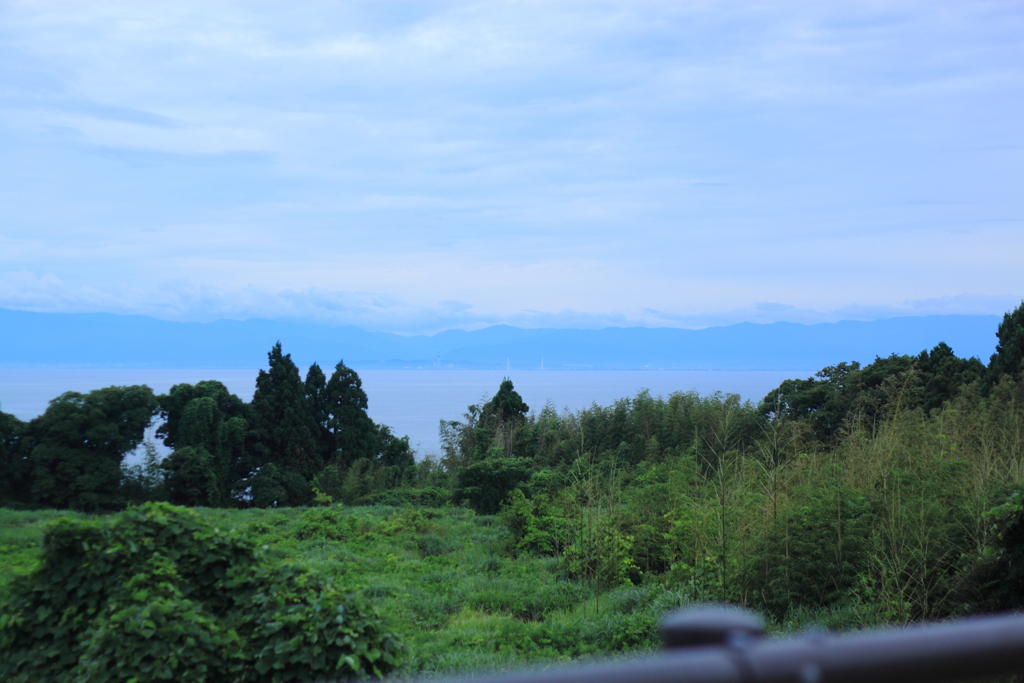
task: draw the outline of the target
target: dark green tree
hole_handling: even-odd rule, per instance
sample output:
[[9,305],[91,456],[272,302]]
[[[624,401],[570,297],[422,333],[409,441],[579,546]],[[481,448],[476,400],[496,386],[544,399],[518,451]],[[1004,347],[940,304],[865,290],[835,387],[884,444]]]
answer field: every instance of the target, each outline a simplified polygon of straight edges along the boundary
[[852,399],[850,410],[852,416],[865,424],[874,424],[887,413],[897,409],[909,409],[917,406],[917,378],[912,375],[916,359],[908,355],[892,354],[886,357],[878,357],[871,363],[851,375],[850,392]]
[[[197,398],[211,398],[224,421],[237,417],[245,418],[246,405],[239,397],[231,393],[224,384],[215,380],[204,380],[193,385],[187,384],[174,385],[167,394],[159,396],[159,416],[163,421],[156,434],[162,437],[166,446],[173,449],[184,445],[198,445],[193,442],[179,442],[179,425],[189,404]],[[212,434],[204,438],[215,439]],[[195,424],[190,429],[195,430]]]
[[961,610],[970,613],[980,613],[1004,611],[1018,611],[1024,608],[1024,490],[1019,489],[1009,494],[1003,503],[985,514],[992,523],[990,543],[983,556],[977,560],[972,568],[961,577],[956,594]]
[[813,378],[785,380],[762,400],[760,409],[766,415],[776,415],[788,420],[799,420],[811,424],[815,434],[821,441],[831,441],[847,419],[856,395],[854,377],[860,370],[860,364],[856,361],[849,363],[844,362],[822,369]]
[[894,354],[887,357],[878,357],[869,365],[862,367],[857,362],[843,363],[823,369],[812,378],[804,380],[786,380],[762,400],[759,410],[766,416],[777,415],[789,421],[801,421],[811,425],[816,436],[822,443],[834,443],[843,427],[856,424],[873,425],[895,411],[923,408],[927,411],[936,409],[958,394],[963,387],[980,377],[982,367],[978,359],[958,359],[947,344],[941,343],[930,351],[923,351],[917,357]]
[[125,455],[140,444],[157,408],[157,399],[147,385],[98,389],[86,394],[68,392],[51,401],[45,413],[28,424],[27,437],[32,473],[32,499],[35,504],[51,507],[96,511],[116,508],[122,504],[119,488],[122,480],[122,461]]
[[397,437],[392,433],[390,427],[383,425],[378,425],[379,452],[378,461],[381,466],[387,468],[396,468],[400,470],[406,470],[415,467],[415,458],[407,436]]
[[316,439],[319,449],[319,457],[324,464],[329,461],[333,453],[333,437],[328,426],[329,415],[327,408],[327,378],[318,364],[313,363],[307,372],[304,384],[306,399],[313,419],[317,426]]
[[530,408],[515,389],[512,381],[506,377],[501,383],[498,390],[492,399],[485,404],[482,412],[485,419],[489,418],[494,420],[499,428],[508,425],[519,425],[523,423]]
[[380,469],[382,474],[382,482],[389,488],[394,488],[415,477],[416,468],[415,457],[407,436],[397,437],[393,435],[390,428],[384,425],[377,425],[378,450],[377,465]]
[[506,456],[519,456],[523,455],[522,429],[526,422],[526,418],[529,408],[515,389],[511,380],[506,377],[502,382],[497,393],[483,408],[484,423],[491,427],[494,432],[494,437]]
[[[305,386],[290,355],[282,352],[281,344],[277,343],[268,354],[269,370],[259,372],[250,411],[251,425],[247,446],[251,478],[271,463],[276,467],[261,473],[261,486],[265,489],[275,488],[284,494],[273,500],[272,505],[283,506],[306,505],[313,499],[309,483],[324,466],[316,438],[318,428],[306,397]],[[275,481],[272,488],[266,480],[272,477]],[[259,501],[270,502],[266,497],[260,496]],[[258,497],[252,492],[253,505]]]
[[533,469],[530,462],[524,459],[499,457],[480,461],[462,468],[458,471],[452,499],[457,504],[465,502],[479,514],[491,515],[496,514],[511,491],[530,479]]
[[1024,302],[1011,312],[1006,313],[996,332],[998,340],[995,353],[991,356],[988,368],[987,378],[987,386],[991,387],[996,384],[1003,375],[1015,376],[1024,370]]
[[204,381],[193,385],[175,385],[169,394],[160,397],[162,415],[166,421],[157,432],[164,436],[165,444],[177,450],[161,464],[167,473],[165,488],[171,502],[184,505],[227,506],[234,500],[235,489],[247,473],[245,442],[247,427],[245,404],[218,381]]
[[203,447],[184,446],[175,451],[162,462],[161,466],[167,473],[164,485],[169,501],[175,504],[191,506],[222,507],[227,503],[224,493],[228,483],[223,480],[224,475],[216,461],[216,457]]
[[0,411],[0,505],[10,505],[27,502],[30,488],[30,463],[20,446],[21,438],[27,425],[13,415]]
[[916,403],[928,412],[939,409],[947,402],[956,397],[964,387],[974,381],[984,379],[985,367],[978,358],[961,359],[955,356],[951,347],[942,342],[930,351],[922,351],[916,361],[914,369],[918,373]]
[[342,466],[347,467],[360,458],[374,459],[378,452],[379,439],[376,426],[367,414],[368,400],[360,379],[357,373],[340,360],[326,385],[325,407],[327,432],[331,441],[332,458],[338,461]]

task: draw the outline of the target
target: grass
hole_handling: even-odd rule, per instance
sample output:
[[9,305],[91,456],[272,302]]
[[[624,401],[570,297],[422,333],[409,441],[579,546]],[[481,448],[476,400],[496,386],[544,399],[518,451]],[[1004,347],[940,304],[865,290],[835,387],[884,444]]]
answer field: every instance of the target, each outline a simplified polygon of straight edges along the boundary
[[[300,563],[367,597],[411,649],[411,659],[400,675],[422,677],[546,665],[587,657],[647,653],[659,647],[658,622],[665,613],[692,603],[689,594],[657,584],[617,587],[596,597],[583,583],[564,579],[555,558],[511,557],[505,552],[506,530],[494,517],[478,516],[469,510],[334,506],[329,508],[254,510],[196,509],[217,527],[238,529],[279,559]],[[55,511],[0,511],[0,590],[16,576],[31,572],[35,567],[46,524],[58,518],[87,516]],[[815,620],[839,627],[852,619],[849,614],[805,614],[791,624],[774,625],[773,631],[801,628]]]
[[89,517],[87,515],[54,510],[26,511],[0,508],[0,592],[14,577],[32,572],[37,567],[44,529],[47,524],[60,518],[71,517],[79,519]]
[[[336,506],[328,508],[265,510],[196,509],[217,527],[238,529],[279,559],[300,563],[367,597],[409,646],[412,656],[403,675],[429,676],[471,671],[494,671],[625,651],[649,651],[657,642],[657,619],[664,605],[633,596],[653,589],[621,589],[601,598],[601,611],[596,612],[593,597],[582,584],[564,579],[554,558],[508,557],[504,550],[507,531],[493,517],[477,516],[471,510]],[[46,523],[62,517],[86,517],[67,512],[0,510],[0,591],[10,580],[35,568]]]

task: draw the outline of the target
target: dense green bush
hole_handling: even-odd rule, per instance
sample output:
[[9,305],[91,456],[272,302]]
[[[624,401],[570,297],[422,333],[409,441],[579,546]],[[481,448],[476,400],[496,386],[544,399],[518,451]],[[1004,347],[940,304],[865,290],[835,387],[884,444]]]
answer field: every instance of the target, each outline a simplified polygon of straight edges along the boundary
[[962,577],[957,588],[957,597],[967,611],[975,612],[1018,611],[1024,608],[1024,490],[1016,490],[1009,495],[1003,503],[986,513],[986,517],[992,522],[990,543],[971,571]]
[[530,463],[524,459],[497,457],[468,465],[458,471],[451,501],[457,504],[465,502],[479,514],[492,515],[498,512],[501,504],[512,490],[529,479],[532,473]]
[[102,681],[210,681],[245,683],[277,683],[383,675],[395,668],[404,648],[367,605],[300,567],[271,563],[262,551],[233,532],[220,531],[189,510],[153,502],[95,523],[63,519],[47,529],[40,566],[33,574],[14,580],[0,615],[0,680],[14,682],[98,683]]
[[835,487],[830,489],[800,491],[801,503],[788,509],[766,531],[756,544],[753,561],[747,565],[745,580],[756,603],[780,617],[795,607],[823,608],[835,605],[850,597],[857,587],[858,579],[868,574],[870,567],[870,535],[872,518],[866,502],[844,489]]

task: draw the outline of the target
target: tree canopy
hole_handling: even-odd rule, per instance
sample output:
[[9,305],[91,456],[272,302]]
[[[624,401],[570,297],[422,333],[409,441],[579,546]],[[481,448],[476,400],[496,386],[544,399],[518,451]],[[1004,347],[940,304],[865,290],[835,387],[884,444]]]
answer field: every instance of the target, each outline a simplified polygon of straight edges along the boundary
[[330,458],[347,467],[360,458],[372,458],[375,454],[377,444],[376,427],[367,414],[368,398],[362,387],[362,383],[357,373],[340,361],[336,366],[326,385],[324,396],[324,404],[325,427],[332,447]]
[[[339,361],[329,381],[315,362],[302,379],[294,362],[278,342],[268,353],[268,368],[258,373],[253,400],[247,404],[216,379],[177,385],[158,397],[147,387],[109,387],[84,394],[69,392],[54,399],[44,414],[26,424],[0,411],[0,505],[39,506],[96,511],[117,509],[132,501],[163,500],[182,505],[260,507],[310,505],[316,495],[354,502],[404,483],[415,471],[415,460],[407,438],[395,436],[388,427],[375,424],[367,413],[368,400],[357,372]],[[125,455],[140,445],[154,415],[161,421],[156,434],[172,452],[161,461],[153,444],[148,444],[144,463],[124,468]]]
[[100,388],[86,394],[67,392],[53,400],[43,415],[29,423],[24,445],[31,467],[33,503],[50,507],[79,509],[89,511],[113,509],[122,505],[119,490],[122,478],[122,461],[125,455],[141,443],[157,407],[157,400],[150,388],[145,386]]
[[1005,314],[1003,319],[998,328],[996,334],[998,341],[995,352],[991,357],[988,370],[988,385],[992,386],[1004,375],[1017,376],[1024,368],[1024,301],[1022,304],[1012,311]]

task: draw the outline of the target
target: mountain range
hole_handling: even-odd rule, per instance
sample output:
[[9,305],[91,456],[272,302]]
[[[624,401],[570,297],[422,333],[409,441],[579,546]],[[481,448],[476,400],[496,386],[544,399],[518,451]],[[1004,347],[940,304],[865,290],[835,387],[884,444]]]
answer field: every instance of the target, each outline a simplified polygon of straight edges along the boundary
[[946,341],[960,357],[977,356],[985,363],[994,351],[999,316],[956,315],[910,317],[806,325],[782,322],[767,324],[746,323],[695,330],[671,328],[527,329],[498,325],[474,331],[450,330],[430,336],[409,336],[363,330],[355,327],[260,319],[202,322],[173,322],[142,316],[99,313],[45,313],[0,309],[0,367],[248,368],[264,367],[269,349],[278,340],[301,367],[315,361],[327,369],[342,359],[353,368],[574,369],[814,370],[842,361],[870,362],[877,356],[919,352]]

